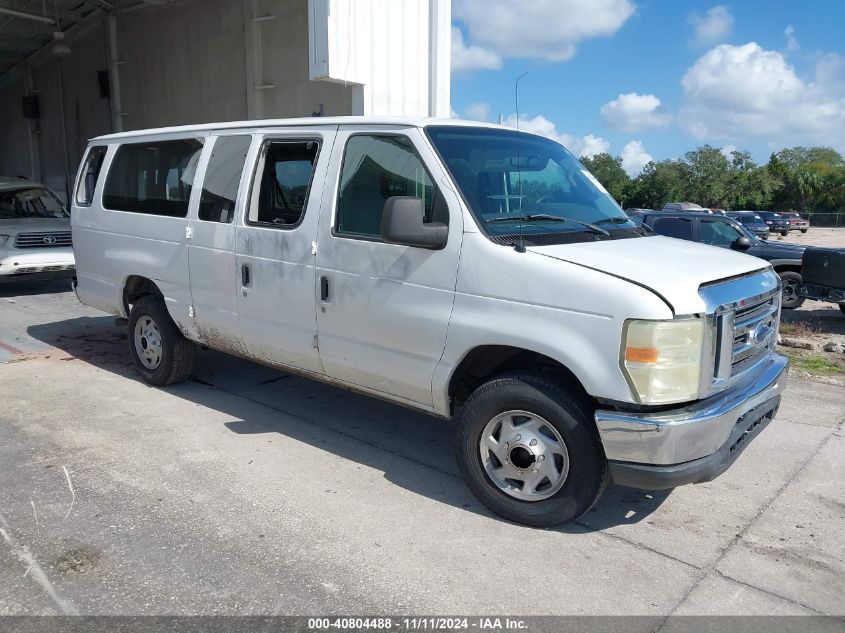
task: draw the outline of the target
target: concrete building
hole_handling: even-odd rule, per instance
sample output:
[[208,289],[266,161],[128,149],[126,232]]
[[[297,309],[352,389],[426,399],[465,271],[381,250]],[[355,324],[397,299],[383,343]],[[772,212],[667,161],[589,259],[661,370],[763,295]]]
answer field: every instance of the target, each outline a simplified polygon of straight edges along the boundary
[[450,36],[451,0],[76,0],[0,0],[0,175],[22,176],[45,183],[63,197],[69,190],[88,137],[110,132],[170,125],[232,120],[346,114],[449,116]]

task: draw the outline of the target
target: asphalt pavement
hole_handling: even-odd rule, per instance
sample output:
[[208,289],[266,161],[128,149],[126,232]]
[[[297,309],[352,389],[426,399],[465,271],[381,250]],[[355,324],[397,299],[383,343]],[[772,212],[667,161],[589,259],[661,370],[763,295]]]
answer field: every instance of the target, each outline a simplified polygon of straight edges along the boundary
[[204,349],[194,381],[162,389],[149,387],[138,378],[129,363],[125,333],[111,317],[80,305],[64,283],[0,287],[0,614],[471,614],[814,614],[845,616],[845,392],[841,387],[792,380],[778,416],[724,475],[711,483],[652,493],[611,486],[598,506],[576,524],[553,530],[533,529],[499,520],[478,503],[459,477],[452,453],[450,423]]

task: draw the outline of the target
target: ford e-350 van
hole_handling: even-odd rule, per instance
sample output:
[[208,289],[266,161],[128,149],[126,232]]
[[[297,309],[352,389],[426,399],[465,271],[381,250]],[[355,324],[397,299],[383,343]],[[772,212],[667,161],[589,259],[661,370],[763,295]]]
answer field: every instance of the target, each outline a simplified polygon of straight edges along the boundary
[[632,223],[598,182],[565,148],[549,139],[497,126],[451,120],[321,118],[228,123],[140,131],[93,138],[77,178],[72,216],[77,272],[76,291],[80,301],[128,320],[129,351],[141,376],[152,385],[168,385],[191,375],[196,343],[456,420],[455,449],[460,468],[477,497],[497,514],[530,525],[549,526],[577,519],[596,502],[610,478],[623,485],[654,489],[708,481],[721,474],[776,413],[785,384],[787,359],[774,351],[780,312],[779,279],[766,262],[746,255],[660,236]]

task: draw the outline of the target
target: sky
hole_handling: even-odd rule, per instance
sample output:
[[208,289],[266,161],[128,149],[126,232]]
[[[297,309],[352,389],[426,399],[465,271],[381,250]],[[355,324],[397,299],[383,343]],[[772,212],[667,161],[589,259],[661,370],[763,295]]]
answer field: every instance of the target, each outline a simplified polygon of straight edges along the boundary
[[636,175],[648,161],[682,157],[686,151],[707,143],[729,152],[735,149],[748,150],[756,161],[764,163],[773,151],[797,145],[822,145],[845,151],[845,0],[748,0],[723,3],[692,0],[452,0],[452,115],[516,125],[515,79],[527,71],[519,83],[519,127],[557,139],[579,157],[604,151],[621,156],[628,175]]

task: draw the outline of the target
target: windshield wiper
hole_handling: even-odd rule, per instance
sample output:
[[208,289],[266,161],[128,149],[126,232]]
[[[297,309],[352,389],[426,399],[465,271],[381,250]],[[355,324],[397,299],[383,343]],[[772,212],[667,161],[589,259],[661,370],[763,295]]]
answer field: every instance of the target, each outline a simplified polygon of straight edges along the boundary
[[610,217],[601,219],[594,222],[595,225],[606,224],[618,224],[627,223],[631,221],[630,219],[617,216],[613,216],[615,217]]
[[581,221],[576,219],[548,214],[541,214],[532,214],[520,216],[500,217],[486,220],[487,223],[505,222],[512,221],[530,222],[535,221],[570,222],[583,226],[598,234],[604,235],[609,237],[610,233],[594,224]]

